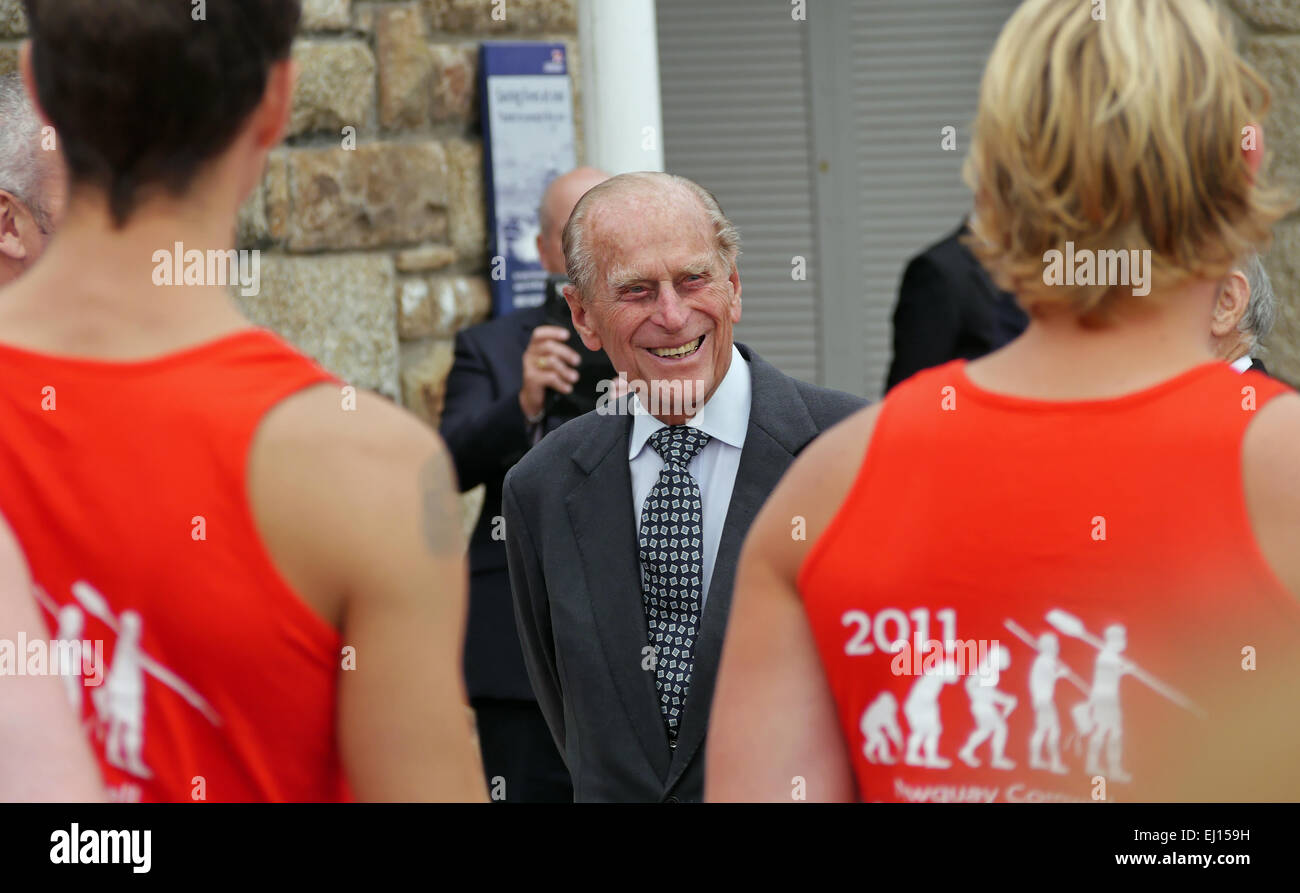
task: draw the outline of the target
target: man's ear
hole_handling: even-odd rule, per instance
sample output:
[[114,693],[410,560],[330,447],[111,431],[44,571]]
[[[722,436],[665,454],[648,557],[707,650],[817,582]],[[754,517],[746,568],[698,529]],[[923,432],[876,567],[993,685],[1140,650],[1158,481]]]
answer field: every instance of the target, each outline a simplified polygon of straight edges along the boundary
[[294,93],[299,71],[298,64],[291,59],[285,59],[273,64],[268,73],[267,83],[254,134],[256,144],[259,149],[272,149],[282,141],[290,121]]
[[733,263],[729,280],[733,290],[730,315],[732,324],[736,324],[740,322],[742,309],[741,302],[741,284],[738,272],[738,266]]
[[1220,288],[1215,301],[1211,323],[1211,333],[1216,337],[1223,338],[1235,332],[1248,307],[1250,295],[1249,283],[1245,274],[1238,270],[1233,270],[1228,274]]
[[235,195],[240,204],[244,202],[264,176],[270,152],[282,141],[291,117],[293,93],[297,75],[297,66],[290,58],[274,63],[270,67],[262,98],[242,125],[236,141],[250,153],[239,171]]
[[0,255],[19,262],[25,262],[28,257],[28,252],[21,229],[25,224],[22,219],[25,211],[14,197],[6,191],[0,191]]
[[602,349],[602,343],[598,334],[592,325],[592,321],[576,287],[570,284],[563,287],[563,294],[570,309],[575,328],[587,348],[593,351],[598,351]]

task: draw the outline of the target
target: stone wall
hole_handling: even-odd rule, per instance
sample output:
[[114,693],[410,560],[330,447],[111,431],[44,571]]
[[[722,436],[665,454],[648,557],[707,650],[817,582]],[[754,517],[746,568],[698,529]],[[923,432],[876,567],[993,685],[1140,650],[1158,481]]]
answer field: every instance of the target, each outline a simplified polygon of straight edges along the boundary
[[262,294],[243,303],[254,320],[277,329],[340,375],[398,400],[431,424],[437,424],[456,331],[488,317],[490,304],[481,140],[478,124],[477,49],[482,39],[547,39],[564,41],[576,62],[576,0],[304,0],[303,24],[294,52],[301,73],[287,144],[273,155],[265,181],[240,218],[240,244],[263,249]]
[[[254,321],[273,327],[340,376],[399,401],[431,424],[438,423],[455,332],[489,315],[487,239],[477,87],[477,48],[483,39],[545,39],[565,42],[572,72],[577,70],[577,0],[303,0],[303,21],[293,55],[301,70],[286,144],[272,154],[266,176],[240,215],[238,244],[262,250],[261,294],[241,301]],[[19,44],[27,29],[20,0],[0,0],[0,72],[15,70]]]
[[[400,401],[432,424],[439,417],[455,331],[484,318],[489,311],[481,143],[477,120],[476,48],[483,39],[553,39],[568,45],[571,71],[577,72],[576,0],[304,0],[303,26],[294,54],[302,69],[288,141],[273,156],[265,179],[240,217],[239,243],[263,249],[263,292],[243,304],[252,318],[277,329],[343,377]],[[1242,51],[1271,83],[1275,102],[1265,130],[1277,179],[1300,196],[1300,0],[1220,0],[1237,22]],[[1278,327],[1265,344],[1271,370],[1300,385],[1300,212],[1279,223],[1265,261],[1283,305]],[[0,73],[13,70],[26,25],[19,0],[0,0]],[[355,152],[343,148],[344,128],[355,128]]]
[[[1273,91],[1273,104],[1264,128],[1267,146],[1273,156],[1271,170],[1277,181],[1295,196],[1300,196],[1300,0],[1226,0],[1236,17],[1238,37],[1243,54],[1268,81]],[[1263,259],[1281,303],[1281,311],[1276,329],[1265,342],[1265,360],[1270,371],[1294,385],[1300,384],[1300,214],[1300,210],[1277,224],[1274,230],[1274,243]]]

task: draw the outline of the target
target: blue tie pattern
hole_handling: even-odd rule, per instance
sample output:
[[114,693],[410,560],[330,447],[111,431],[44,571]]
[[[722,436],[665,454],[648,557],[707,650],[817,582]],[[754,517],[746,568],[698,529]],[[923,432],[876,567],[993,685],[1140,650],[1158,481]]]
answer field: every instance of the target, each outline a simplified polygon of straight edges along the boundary
[[655,648],[656,686],[670,743],[675,745],[682,711],[690,682],[693,659],[693,649],[701,613],[703,553],[702,538],[702,503],[699,485],[688,469],[690,463],[708,443],[711,436],[689,426],[668,426],[657,430],[648,441],[664,462],[660,475],[644,502],[639,526],[639,553],[642,571],[643,600],[647,619],[649,643]]

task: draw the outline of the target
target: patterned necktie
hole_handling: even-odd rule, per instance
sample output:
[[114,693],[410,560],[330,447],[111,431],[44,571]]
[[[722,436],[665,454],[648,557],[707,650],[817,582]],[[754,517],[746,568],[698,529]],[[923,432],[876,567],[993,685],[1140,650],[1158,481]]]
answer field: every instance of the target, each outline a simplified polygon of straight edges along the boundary
[[690,426],[670,426],[657,430],[648,441],[664,462],[660,475],[645,501],[640,520],[639,543],[644,605],[647,618],[649,643],[655,647],[656,686],[670,743],[675,745],[682,710],[690,682],[693,659],[693,648],[701,613],[703,555],[702,538],[702,505],[699,484],[688,470],[689,463],[709,442],[710,436]]

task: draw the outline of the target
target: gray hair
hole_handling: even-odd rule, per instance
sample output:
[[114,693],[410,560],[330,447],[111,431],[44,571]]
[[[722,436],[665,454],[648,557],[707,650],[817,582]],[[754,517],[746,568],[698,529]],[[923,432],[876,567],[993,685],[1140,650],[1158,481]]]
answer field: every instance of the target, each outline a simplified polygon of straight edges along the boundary
[[40,228],[47,233],[52,229],[51,216],[47,210],[44,192],[45,174],[38,154],[41,135],[41,124],[34,108],[30,102],[20,76],[16,74],[0,75],[0,188],[12,194],[28,208]]
[[1259,342],[1271,332],[1278,314],[1278,302],[1269,277],[1258,255],[1252,251],[1239,265],[1237,269],[1244,273],[1248,281],[1250,292],[1247,308],[1238,325],[1238,331],[1250,337],[1250,356],[1256,356]]
[[658,172],[635,172],[615,176],[592,188],[580,199],[566,225],[563,234],[563,246],[568,277],[584,301],[589,297],[596,272],[596,265],[588,241],[586,224],[592,205],[606,192],[627,191],[639,185],[654,187],[661,195],[669,188],[681,189],[699,201],[715,233],[717,254],[722,262],[733,269],[740,254],[740,237],[735,227],[723,212],[716,198],[707,190],[693,181],[681,176]]

